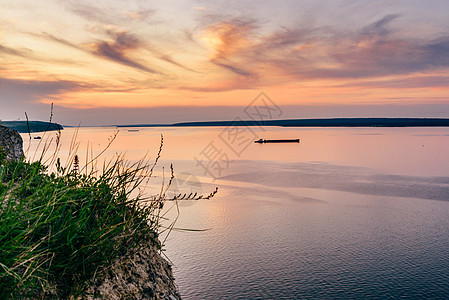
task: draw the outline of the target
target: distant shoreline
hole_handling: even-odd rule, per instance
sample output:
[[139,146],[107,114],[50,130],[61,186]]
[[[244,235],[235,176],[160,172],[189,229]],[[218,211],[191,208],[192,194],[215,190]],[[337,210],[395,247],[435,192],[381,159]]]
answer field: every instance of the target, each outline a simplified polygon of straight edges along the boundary
[[0,124],[6,127],[16,130],[20,133],[29,133],[27,132],[34,133],[50,131],[61,130],[65,129],[59,124],[50,122],[38,121],[2,121]]
[[266,120],[260,121],[256,120],[222,121],[212,121],[186,122],[170,124],[140,124],[118,125],[112,125],[120,128],[127,127],[217,127],[240,126],[247,126],[251,127],[258,126],[295,127],[449,127],[449,119],[443,118],[333,118],[323,119],[296,119],[274,120]]

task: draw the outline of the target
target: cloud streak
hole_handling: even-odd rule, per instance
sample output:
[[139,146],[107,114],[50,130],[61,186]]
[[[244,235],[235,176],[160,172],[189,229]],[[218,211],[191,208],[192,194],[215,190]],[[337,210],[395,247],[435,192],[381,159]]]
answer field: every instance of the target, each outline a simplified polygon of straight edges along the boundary
[[114,40],[110,42],[106,41],[99,41],[93,44],[93,53],[96,55],[130,67],[149,73],[159,73],[159,72],[140,63],[132,59],[128,56],[127,52],[138,49],[141,45],[141,43],[137,37],[127,32],[121,31],[123,32],[109,32],[109,34]]
[[88,90],[92,87],[90,85],[72,81],[42,80],[28,80],[0,78],[0,107],[3,107],[0,111],[0,118],[5,119],[16,119],[24,116],[24,112],[28,112],[31,118],[36,120],[47,120],[49,115],[49,106],[47,103],[54,102],[58,107],[59,98],[63,92]]
[[248,67],[241,63],[241,55],[244,55],[248,48],[251,48],[253,42],[250,37],[252,33],[256,28],[255,22],[251,20],[245,20],[237,18],[227,21],[221,21],[210,25],[205,32],[204,40],[213,48],[213,53],[209,61],[213,64],[226,70],[236,75],[246,77],[254,77],[255,73],[251,71]]
[[[128,52],[138,50],[143,48],[143,43],[134,35],[125,31],[120,31],[116,32],[110,30],[106,33],[112,38],[109,40],[99,40],[86,44],[89,46],[84,45],[80,45],[59,37],[46,33],[44,33],[40,36],[46,39],[60,44],[69,47],[94,55],[98,57],[118,63],[144,72],[154,74],[158,74],[162,73],[150,67],[129,57]],[[173,60],[171,63],[176,64]]]
[[402,78],[395,78],[379,80],[363,80],[359,82],[348,85],[340,85],[338,86],[365,87],[385,88],[392,89],[405,89],[428,88],[432,88],[449,87],[449,76],[441,75],[428,75],[426,76],[413,76]]
[[145,21],[155,14],[155,10],[145,6],[143,1],[140,5],[138,1],[131,6],[139,6],[135,9],[124,9],[120,7],[115,7],[114,3],[108,3],[107,7],[94,5],[90,3],[83,3],[83,1],[71,1],[68,5],[69,10],[80,17],[91,23],[98,23],[104,25],[114,25],[119,26],[131,22],[140,22]]
[[[378,78],[384,76],[407,76],[415,73],[439,71],[449,67],[449,36],[444,36],[435,40],[427,40],[423,38],[401,38],[394,26],[395,22],[402,17],[398,14],[388,14],[374,22],[353,31],[339,31],[325,27],[302,26],[294,27],[284,27],[271,33],[262,34],[258,23],[252,20],[233,19],[207,25],[205,31],[209,36],[215,49],[210,62],[232,73],[237,77],[251,77],[257,79],[246,83],[256,85],[268,85],[277,83],[274,77],[286,82],[293,82],[299,80],[358,80],[362,78]],[[432,77],[424,81],[432,85]],[[435,85],[439,82],[441,78],[435,78]]]
[[[0,44],[0,57],[3,55],[12,56],[16,57],[20,59],[24,59],[34,61],[45,62],[43,63],[65,64],[75,65],[79,62],[69,59],[61,59],[45,56],[44,57],[41,53],[37,53],[33,50],[25,48],[14,48],[5,46]],[[8,64],[3,65],[3,69],[8,69]]]
[[8,47],[0,44],[0,54],[2,53],[4,54],[16,56],[24,58],[29,58],[33,57],[32,52],[30,51],[20,50]]

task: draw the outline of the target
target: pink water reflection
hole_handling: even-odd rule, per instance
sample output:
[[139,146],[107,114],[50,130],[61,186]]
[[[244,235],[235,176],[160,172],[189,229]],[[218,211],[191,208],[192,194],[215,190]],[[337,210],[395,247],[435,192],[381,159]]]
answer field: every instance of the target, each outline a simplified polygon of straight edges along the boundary
[[[194,159],[211,141],[227,154],[231,162],[228,169],[222,171],[222,175],[233,171],[232,161],[244,160],[257,161],[308,162],[322,162],[331,164],[371,168],[387,173],[420,176],[442,176],[449,175],[449,128],[284,128],[270,127],[262,129],[252,128],[259,137],[267,139],[300,138],[300,144],[250,144],[240,155],[236,154],[218,138],[224,128],[215,127],[207,128],[175,128],[160,127],[156,128],[139,128],[137,132],[122,128],[117,137],[103,157],[107,159],[118,153],[124,153],[129,160],[137,160],[147,153],[151,157],[155,157],[160,144],[160,135],[163,134],[164,138],[162,161],[178,163],[178,168],[183,171],[195,172],[199,174],[204,173],[195,163]],[[73,136],[77,131],[78,153],[83,163],[87,151],[96,154],[106,147],[109,137],[114,134],[115,128],[96,127],[94,128],[66,128],[62,133],[62,148],[59,155],[63,158],[68,154]],[[28,158],[32,158],[39,142],[32,138]],[[25,150],[28,146],[28,135],[23,134]],[[47,133],[45,140],[54,138],[55,133]],[[186,168],[198,168],[198,170],[187,170]]]

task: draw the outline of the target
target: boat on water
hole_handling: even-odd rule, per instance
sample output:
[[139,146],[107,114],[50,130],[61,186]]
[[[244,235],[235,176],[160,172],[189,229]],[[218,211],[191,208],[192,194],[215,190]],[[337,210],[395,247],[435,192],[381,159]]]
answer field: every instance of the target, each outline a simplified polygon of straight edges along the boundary
[[266,143],[299,143],[300,141],[300,139],[275,139],[271,140],[263,139],[262,138],[253,142],[256,143],[261,143],[259,144]]
[[41,139],[41,136],[35,136],[34,139]]
[[128,132],[139,132],[139,130],[137,129],[129,129]]

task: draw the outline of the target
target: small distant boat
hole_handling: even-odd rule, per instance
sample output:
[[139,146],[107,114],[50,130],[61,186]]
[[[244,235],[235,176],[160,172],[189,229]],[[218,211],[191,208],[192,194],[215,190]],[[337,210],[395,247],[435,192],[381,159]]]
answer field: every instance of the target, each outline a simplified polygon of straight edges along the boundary
[[34,139],[41,139],[41,136],[35,136]]
[[259,144],[266,143],[299,143],[300,141],[300,139],[284,139],[272,140],[260,139],[253,142],[256,143],[261,143]]
[[137,129],[129,129],[128,132],[139,132],[139,130]]

